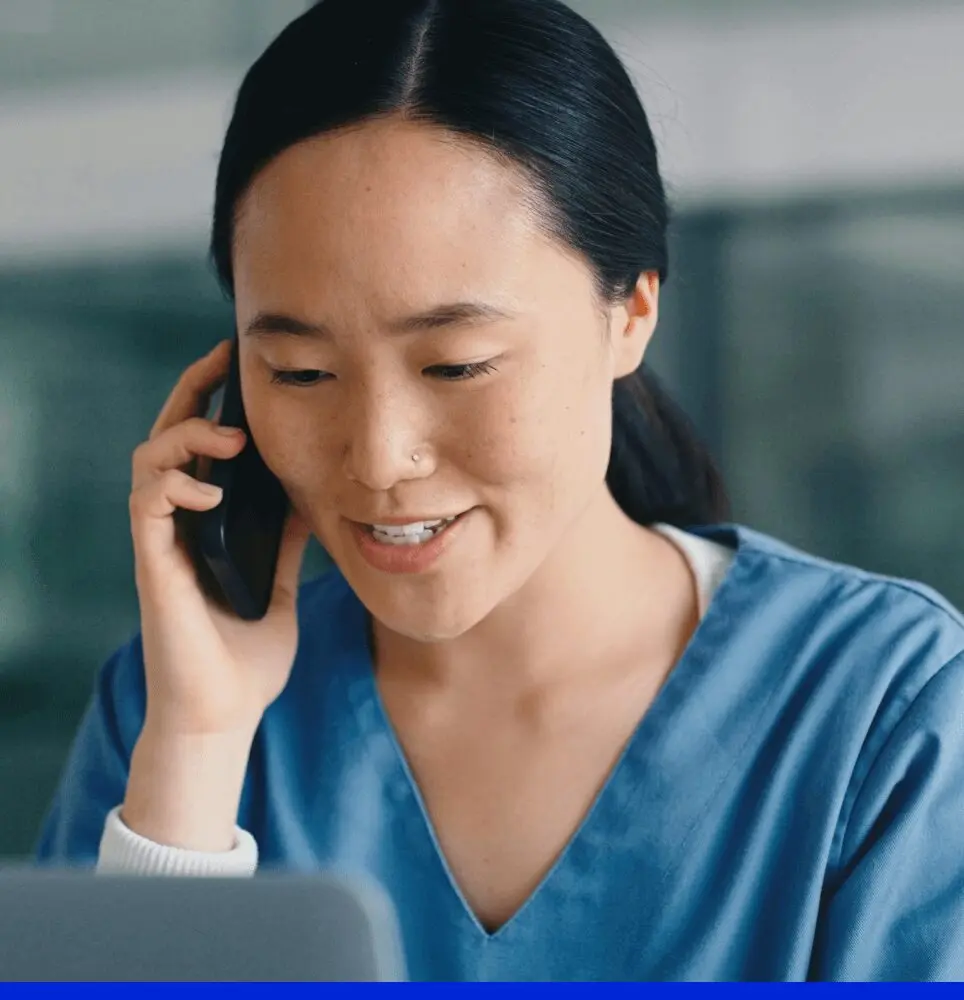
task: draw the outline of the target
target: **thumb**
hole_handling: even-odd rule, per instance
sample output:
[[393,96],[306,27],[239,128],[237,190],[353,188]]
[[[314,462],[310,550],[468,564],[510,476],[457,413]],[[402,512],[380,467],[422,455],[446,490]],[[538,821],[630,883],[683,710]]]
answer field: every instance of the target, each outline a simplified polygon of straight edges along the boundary
[[290,606],[295,602],[298,592],[301,568],[307,544],[311,536],[311,531],[307,524],[292,506],[283,531],[276,571],[272,600],[272,605]]

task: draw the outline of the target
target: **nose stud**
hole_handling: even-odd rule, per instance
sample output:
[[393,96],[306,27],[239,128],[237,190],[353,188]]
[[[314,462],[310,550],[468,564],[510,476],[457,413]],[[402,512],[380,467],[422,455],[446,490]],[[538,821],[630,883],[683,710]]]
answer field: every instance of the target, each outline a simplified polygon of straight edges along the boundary
[[413,463],[417,464],[420,460],[420,455],[416,452],[412,454],[412,459]]

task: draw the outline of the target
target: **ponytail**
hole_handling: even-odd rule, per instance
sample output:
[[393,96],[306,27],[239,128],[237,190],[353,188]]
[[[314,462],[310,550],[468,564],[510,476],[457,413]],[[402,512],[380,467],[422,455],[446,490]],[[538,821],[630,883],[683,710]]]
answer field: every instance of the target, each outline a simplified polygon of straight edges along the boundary
[[651,369],[643,365],[635,373],[615,382],[613,396],[613,436],[607,483],[614,498],[626,514],[636,522],[645,525],[660,522],[682,527],[726,521],[730,516],[729,505],[721,475],[711,455],[699,439],[689,419],[671,399]]

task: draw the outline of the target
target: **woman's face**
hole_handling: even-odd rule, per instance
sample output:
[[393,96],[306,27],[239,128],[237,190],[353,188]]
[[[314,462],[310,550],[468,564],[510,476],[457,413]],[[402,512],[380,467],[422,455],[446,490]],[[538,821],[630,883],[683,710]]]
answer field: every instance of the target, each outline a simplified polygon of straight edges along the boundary
[[[516,172],[472,145],[425,126],[383,120],[305,142],[282,153],[260,173],[240,204],[233,257],[244,400],[252,433],[267,464],[370,612],[388,628],[426,642],[460,636],[526,585],[573,532],[593,532],[593,510],[607,500],[604,482],[610,453],[612,380],[636,368],[655,319],[655,279],[643,283],[632,302],[613,309],[599,305],[588,267],[542,231],[531,192]],[[457,516],[457,520],[426,542],[399,546],[370,528]]]

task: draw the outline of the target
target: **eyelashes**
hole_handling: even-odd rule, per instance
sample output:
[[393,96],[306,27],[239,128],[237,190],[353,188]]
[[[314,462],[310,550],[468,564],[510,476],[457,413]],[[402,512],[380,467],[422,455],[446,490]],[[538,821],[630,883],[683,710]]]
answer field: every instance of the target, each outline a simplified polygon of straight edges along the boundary
[[300,370],[272,369],[271,382],[275,384],[304,387],[314,385],[325,379],[328,373],[318,370]]
[[[448,382],[465,381],[494,373],[497,369],[492,361],[486,361],[455,365],[437,365],[426,368],[424,372],[439,380]],[[317,385],[332,378],[331,374],[320,370],[302,370],[272,369],[271,382],[275,384],[298,387],[308,387]]]
[[444,381],[462,381],[493,373],[497,370],[492,361],[486,361],[459,365],[439,365],[431,367],[425,370]]

